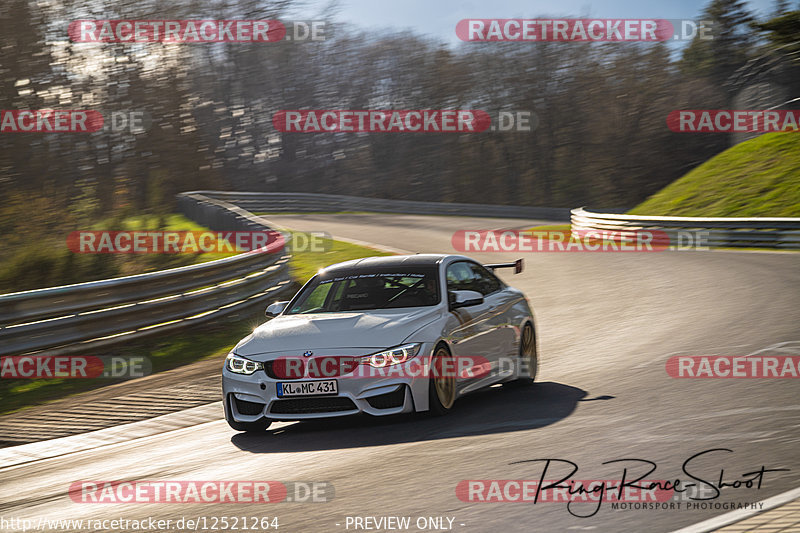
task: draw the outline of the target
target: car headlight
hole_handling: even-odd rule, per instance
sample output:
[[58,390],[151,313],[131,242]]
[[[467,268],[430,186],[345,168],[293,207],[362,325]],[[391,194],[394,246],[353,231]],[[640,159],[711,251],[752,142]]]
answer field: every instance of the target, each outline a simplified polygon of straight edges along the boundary
[[392,365],[401,364],[416,356],[421,348],[421,343],[415,343],[401,346],[366,356],[361,358],[361,363],[377,368],[381,368]]
[[251,375],[255,372],[264,368],[263,363],[250,360],[235,354],[232,352],[228,354],[226,361],[226,366],[230,371],[238,374]]

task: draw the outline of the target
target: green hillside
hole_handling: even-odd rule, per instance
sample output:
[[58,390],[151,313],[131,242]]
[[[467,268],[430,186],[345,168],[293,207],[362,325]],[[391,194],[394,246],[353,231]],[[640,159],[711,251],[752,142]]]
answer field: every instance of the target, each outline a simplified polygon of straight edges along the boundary
[[800,132],[783,132],[766,134],[739,144],[717,155],[669,185],[632,210],[629,214],[664,216],[743,216],[800,217]]

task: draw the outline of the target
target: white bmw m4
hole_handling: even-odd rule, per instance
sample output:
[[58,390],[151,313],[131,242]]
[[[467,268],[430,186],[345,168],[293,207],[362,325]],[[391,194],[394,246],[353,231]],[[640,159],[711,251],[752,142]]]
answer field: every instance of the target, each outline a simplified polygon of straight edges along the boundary
[[459,396],[498,383],[533,383],[538,366],[535,325],[526,297],[496,277],[493,269],[508,267],[521,273],[523,262],[483,265],[467,257],[454,255],[424,254],[367,258],[331,265],[310,279],[290,301],[272,303],[267,309],[269,320],[237,344],[225,360],[222,379],[226,420],[237,431],[263,431],[274,420],[301,420],[364,413],[377,416],[426,411],[438,416],[447,413]]

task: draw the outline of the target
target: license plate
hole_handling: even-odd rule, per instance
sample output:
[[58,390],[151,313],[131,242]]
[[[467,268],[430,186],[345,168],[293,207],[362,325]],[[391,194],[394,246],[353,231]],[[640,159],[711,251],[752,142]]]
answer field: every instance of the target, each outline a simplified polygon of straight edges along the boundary
[[327,380],[323,381],[289,382],[281,382],[277,383],[277,397],[315,396],[322,395],[334,395],[338,394],[338,385],[337,380]]

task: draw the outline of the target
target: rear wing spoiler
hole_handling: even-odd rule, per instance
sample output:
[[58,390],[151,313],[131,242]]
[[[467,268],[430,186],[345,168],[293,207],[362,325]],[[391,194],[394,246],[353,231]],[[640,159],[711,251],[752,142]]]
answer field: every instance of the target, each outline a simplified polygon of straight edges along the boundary
[[515,262],[505,263],[485,264],[484,266],[489,269],[493,271],[498,268],[513,268],[515,269],[514,273],[517,274],[521,273],[523,270],[523,259],[519,259]]

